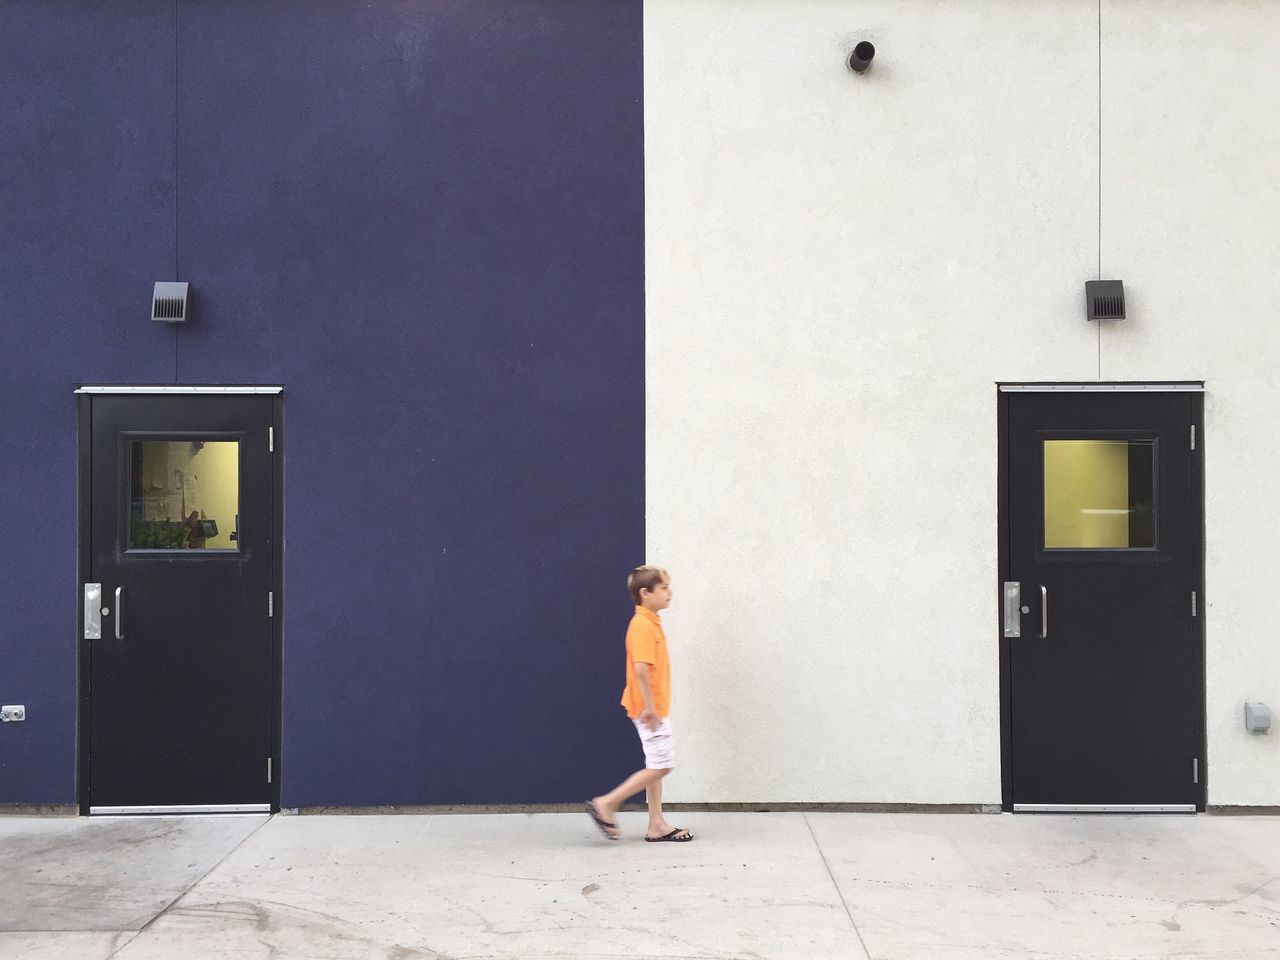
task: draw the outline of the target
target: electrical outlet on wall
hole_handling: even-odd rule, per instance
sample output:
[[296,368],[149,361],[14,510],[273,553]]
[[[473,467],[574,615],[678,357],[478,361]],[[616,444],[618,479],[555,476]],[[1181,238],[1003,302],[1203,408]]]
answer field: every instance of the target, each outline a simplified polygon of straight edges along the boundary
[[0,707],[0,721],[6,722],[25,721],[25,705],[5,705]]

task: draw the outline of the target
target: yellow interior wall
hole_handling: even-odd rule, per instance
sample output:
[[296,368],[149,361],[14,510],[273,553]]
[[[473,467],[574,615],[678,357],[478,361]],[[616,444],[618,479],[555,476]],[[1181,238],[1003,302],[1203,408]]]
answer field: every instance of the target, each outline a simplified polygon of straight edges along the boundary
[[1065,440],[1044,442],[1045,500],[1045,548],[1129,548],[1129,443],[1121,441]]
[[166,448],[163,444],[144,442],[142,448],[142,477],[141,482],[142,494],[145,503],[143,520],[162,520],[177,519],[176,508],[170,504],[168,472],[168,459]]
[[190,459],[186,468],[187,474],[194,482],[194,497],[188,497],[188,510],[195,509],[202,511],[202,518],[217,520],[219,536],[205,540],[206,549],[234,549],[238,544],[229,537],[235,529],[235,521],[238,508],[238,444],[234,441],[210,441]]

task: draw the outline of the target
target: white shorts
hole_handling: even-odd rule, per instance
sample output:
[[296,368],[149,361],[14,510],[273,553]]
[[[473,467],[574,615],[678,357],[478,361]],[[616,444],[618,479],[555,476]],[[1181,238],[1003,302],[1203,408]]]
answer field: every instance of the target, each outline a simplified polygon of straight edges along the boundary
[[647,769],[672,769],[674,765],[674,747],[670,717],[661,718],[660,724],[656,730],[652,730],[638,719],[633,720],[642,743],[645,757],[645,765]]

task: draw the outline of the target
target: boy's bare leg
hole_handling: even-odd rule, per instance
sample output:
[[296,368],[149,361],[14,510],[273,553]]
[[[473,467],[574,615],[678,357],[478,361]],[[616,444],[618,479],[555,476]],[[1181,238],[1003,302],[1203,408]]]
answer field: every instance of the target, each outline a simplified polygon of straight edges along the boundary
[[647,788],[646,796],[648,807],[648,820],[647,837],[659,837],[673,829],[665,824],[661,806],[662,790],[662,780],[658,779]]
[[593,802],[602,818],[611,822],[616,822],[615,816],[618,809],[626,799],[642,790],[648,791],[652,784],[657,783],[670,771],[664,770],[643,769],[634,773],[612,791],[606,794],[593,798]]
[[[646,836],[653,838],[663,837],[678,829],[666,820],[661,807],[662,787],[662,781],[660,778],[647,788],[647,797],[649,813],[649,821]],[[663,771],[665,775],[668,771]]]

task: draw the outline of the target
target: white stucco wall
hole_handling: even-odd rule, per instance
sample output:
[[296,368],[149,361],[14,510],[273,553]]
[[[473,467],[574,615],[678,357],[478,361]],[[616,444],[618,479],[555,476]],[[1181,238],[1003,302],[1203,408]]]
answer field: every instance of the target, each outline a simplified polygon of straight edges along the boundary
[[1129,321],[1102,330],[1103,376],[1116,379],[1193,378],[1206,380],[1206,461],[1207,725],[1210,761],[1209,800],[1216,804],[1280,804],[1280,730],[1265,738],[1250,737],[1243,728],[1243,702],[1257,698],[1280,710],[1280,593],[1273,584],[1280,569],[1280,495],[1274,478],[1280,452],[1280,166],[1280,6],[1271,2],[1160,3],[1128,1],[1103,8],[1102,259],[1104,271],[1124,278],[1132,307]]
[[[1280,704],[1280,641],[1267,635],[1277,592],[1256,581],[1280,532],[1265,465],[1280,461],[1274,368],[1277,283],[1276,95],[1265,79],[1280,39],[1280,19],[1261,3],[1104,3],[1099,151],[1099,7],[1096,0],[848,3],[825,0],[646,0],[646,119],[648,559],[672,567],[676,601],[666,615],[675,663],[680,769],[667,788],[671,801],[1000,802],[997,588],[996,381],[1207,378],[1210,803],[1280,803],[1280,738],[1247,739],[1238,717],[1245,696]],[[1096,276],[1124,278],[1133,319],[1103,331],[1083,320],[1083,282]],[[843,61],[859,38],[878,46],[872,71],[855,77]]]

